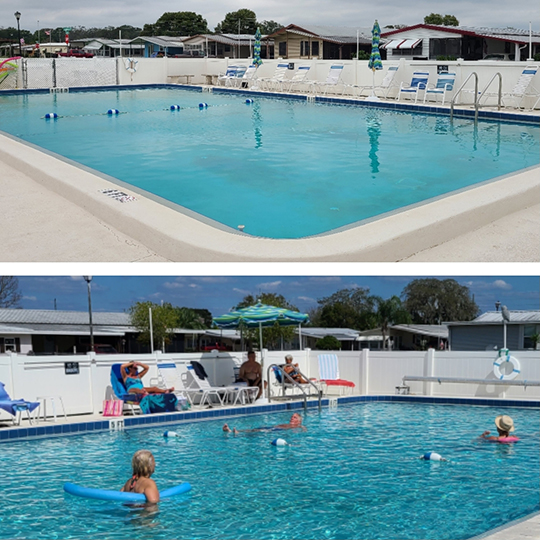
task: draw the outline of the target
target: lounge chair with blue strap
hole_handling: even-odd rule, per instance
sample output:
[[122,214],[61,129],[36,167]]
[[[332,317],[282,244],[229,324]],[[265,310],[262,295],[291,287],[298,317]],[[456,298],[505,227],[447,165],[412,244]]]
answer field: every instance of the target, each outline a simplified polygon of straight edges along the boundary
[[339,369],[339,361],[337,355],[333,354],[323,354],[318,356],[320,382],[326,385],[327,389],[332,386],[338,387],[340,395],[351,393],[355,385],[352,381],[345,380],[340,378]]
[[361,97],[363,93],[369,94],[372,92],[378,97],[382,97],[386,99],[390,97],[397,97],[388,95],[395,89],[400,89],[395,80],[399,66],[390,66],[380,85],[373,86],[372,84],[363,86],[357,85],[345,85],[345,88],[350,88],[353,97]]
[[322,82],[316,81],[311,82],[311,88],[313,89],[313,93],[320,93],[326,95],[331,88],[336,88],[341,85],[343,93],[345,87],[341,80],[343,72],[344,66],[343,64],[334,64],[330,66],[328,74],[326,80]]
[[439,95],[442,99],[441,105],[444,105],[446,99],[449,94],[453,91],[455,83],[456,75],[455,73],[444,72],[440,72],[436,83],[433,87],[429,85],[425,90],[424,99],[424,104],[432,95],[437,102]]
[[111,372],[110,377],[112,389],[117,399],[122,400],[126,406],[130,409],[133,415],[142,412],[140,408],[140,395],[129,393],[122,378],[121,369],[121,364],[113,364],[111,367]]
[[21,417],[23,412],[26,412],[30,424],[32,424],[32,419],[29,413],[39,407],[39,402],[30,402],[23,399],[12,400],[6,391],[4,383],[0,382],[0,408],[12,416],[13,423],[16,425],[20,425]]
[[414,72],[411,80],[410,85],[402,82],[400,88],[399,87],[398,101],[400,101],[402,96],[412,96],[414,95],[416,104],[418,100],[418,96],[420,91],[425,91],[428,85],[429,72]]
[[239,68],[231,65],[227,67],[226,72],[219,75],[217,79],[217,84],[220,86],[229,86],[236,77],[237,72]]
[[261,90],[281,90],[285,81],[286,81],[289,68],[289,64],[287,63],[281,62],[277,64],[273,77],[265,78],[261,78],[257,80],[258,85]]
[[[522,108],[525,99],[530,98],[532,99],[539,98],[540,94],[539,90],[532,85],[534,79],[538,71],[538,65],[528,65],[522,72],[511,92],[506,92],[502,94],[503,103],[506,107],[508,102],[513,102],[513,106],[516,108]],[[530,108],[535,108],[537,102]]]
[[309,65],[300,65],[296,71],[291,79],[283,83],[283,91],[291,92],[295,90],[295,87],[305,83],[308,74],[311,66]]

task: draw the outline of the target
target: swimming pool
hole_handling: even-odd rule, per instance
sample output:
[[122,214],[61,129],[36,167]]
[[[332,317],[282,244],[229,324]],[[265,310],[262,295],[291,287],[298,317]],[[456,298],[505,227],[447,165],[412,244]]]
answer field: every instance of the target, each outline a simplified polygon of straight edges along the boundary
[[[221,432],[224,419],[173,426],[181,438],[163,439],[163,427],[9,443],[3,451],[3,502],[0,508],[0,538],[99,538],[122,539],[142,538],[293,539],[466,539],[539,509],[539,411],[516,408],[370,402],[308,412],[305,421],[308,432],[279,432],[291,445],[280,449],[269,444],[277,433],[244,434],[235,437]],[[189,494],[161,502],[158,515],[143,515],[141,511],[106,502],[81,499],[64,494],[61,487],[66,480],[99,488],[119,488],[129,476],[131,455],[142,447],[153,451],[157,462],[155,479],[162,489],[188,480],[194,487]],[[495,415],[504,413],[512,415],[521,441],[514,446],[476,442],[475,436],[492,427]],[[228,420],[230,425],[245,428],[288,421],[290,411],[276,414],[244,417]],[[417,458],[427,451],[436,451],[451,461],[447,463],[425,462]]]
[[[245,96],[230,94],[203,94],[181,89],[164,88],[57,94],[0,95],[1,130],[55,152],[233,229],[244,224],[246,234],[276,238],[296,238],[319,234],[404,208],[538,163],[539,127],[531,125],[481,121],[476,128],[471,120],[439,116],[257,96],[247,105]],[[55,112],[62,117],[52,121],[42,118],[47,112]],[[108,109],[119,109],[120,115],[107,116]],[[172,104],[178,104],[184,109],[171,111]],[[198,108],[204,100],[209,108]]]

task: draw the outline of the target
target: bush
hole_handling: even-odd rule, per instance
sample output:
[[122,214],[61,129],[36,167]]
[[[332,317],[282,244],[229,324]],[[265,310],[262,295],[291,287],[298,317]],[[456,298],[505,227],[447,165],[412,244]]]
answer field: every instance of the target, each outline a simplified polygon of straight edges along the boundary
[[[369,60],[370,56],[370,54],[365,51],[361,50],[360,50],[358,54],[358,60]],[[351,59],[357,58],[356,57],[356,53],[352,53],[351,55]]]
[[442,56],[437,56],[436,59],[438,61],[454,61],[458,58],[454,56],[448,56],[440,55]]
[[318,340],[315,345],[315,348],[319,350],[341,350],[341,344],[339,340],[333,336],[326,336]]

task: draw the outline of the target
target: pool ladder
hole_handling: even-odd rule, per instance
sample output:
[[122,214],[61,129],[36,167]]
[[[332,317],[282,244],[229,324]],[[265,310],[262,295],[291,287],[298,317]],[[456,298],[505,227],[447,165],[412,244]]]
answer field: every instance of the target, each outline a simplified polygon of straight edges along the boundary
[[471,77],[474,77],[475,81],[474,94],[474,106],[475,112],[474,121],[476,126],[478,119],[478,113],[481,106],[480,101],[494,80],[497,78],[499,79],[498,92],[498,110],[501,110],[502,94],[502,76],[500,72],[495,73],[483,90],[480,93],[478,90],[479,80],[477,72],[471,72],[456,92],[450,104],[450,119],[453,120],[454,105],[457,98]]
[[[271,396],[270,387],[268,382],[268,392],[267,390],[269,404],[273,400],[293,400],[300,396],[297,394],[286,395],[284,390],[289,389],[295,390],[296,389],[300,390],[302,398],[303,398],[304,410],[307,410],[307,398],[316,396],[318,400],[318,406],[320,411],[322,407],[322,390],[310,380],[297,368],[297,372],[309,383],[302,385],[297,382],[288,374],[284,370],[279,364],[273,364],[268,367],[267,374],[267,381],[270,381],[270,376],[274,369],[277,369],[281,375],[281,388],[281,396]],[[306,391],[308,387],[310,390],[312,386],[315,390],[316,394]]]

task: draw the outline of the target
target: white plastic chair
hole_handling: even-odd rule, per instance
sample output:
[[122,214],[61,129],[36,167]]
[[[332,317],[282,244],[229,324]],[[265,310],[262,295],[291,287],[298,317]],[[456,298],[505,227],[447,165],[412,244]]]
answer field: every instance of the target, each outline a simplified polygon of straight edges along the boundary
[[226,71],[224,74],[220,74],[217,79],[217,83],[220,87],[222,85],[226,86],[231,83],[229,82],[236,78],[236,74],[238,69],[238,66],[228,66]]
[[399,102],[401,100],[401,96],[415,96],[415,104],[418,100],[418,96],[420,91],[425,91],[428,85],[429,72],[414,72],[410,84],[402,82],[399,89],[398,100]]
[[350,87],[353,97],[356,89],[358,92],[356,97],[361,97],[364,91],[370,92],[373,91],[377,97],[383,97],[387,99],[391,90],[394,88],[399,88],[395,80],[398,69],[399,66],[390,66],[381,84],[374,87],[371,85],[367,86],[353,85],[345,85],[345,87]]
[[262,78],[258,79],[262,89],[271,90],[275,87],[281,87],[286,78],[289,66],[289,63],[278,63],[273,76],[269,78]]
[[339,395],[351,394],[355,384],[351,381],[340,379],[339,372],[339,361],[337,355],[333,354],[323,354],[318,356],[319,370],[320,382],[326,384],[327,388],[331,386],[335,386],[339,388]]
[[[517,102],[514,108],[522,108],[521,106],[524,100],[528,97],[535,98],[535,97],[540,98],[540,94],[538,90],[532,86],[532,82],[538,71],[538,65],[530,65],[525,67],[521,74],[512,91],[504,93],[502,95],[503,105],[505,99],[512,99]],[[534,108],[538,102],[537,100],[532,108]]]
[[344,89],[344,85],[341,81],[341,77],[343,72],[344,65],[340,64],[335,64],[330,66],[328,74],[325,82],[313,81],[311,85],[313,89],[313,93],[315,93],[316,89],[319,88],[323,89],[322,94],[326,96],[326,94],[330,88],[337,88],[341,83],[342,87],[342,94]]
[[[311,66],[307,65],[300,65],[296,71],[291,79],[283,82],[283,89],[286,91],[290,92],[294,90],[293,86],[294,87],[301,84],[305,82]],[[286,86],[288,88],[285,90]]]
[[438,96],[442,96],[442,101],[441,105],[444,105],[447,95],[453,91],[455,83],[456,73],[442,72],[438,74],[438,78],[436,84],[433,86],[428,86],[425,91],[424,98],[424,104],[428,98],[428,97],[433,96],[435,97],[435,101],[437,101]]

